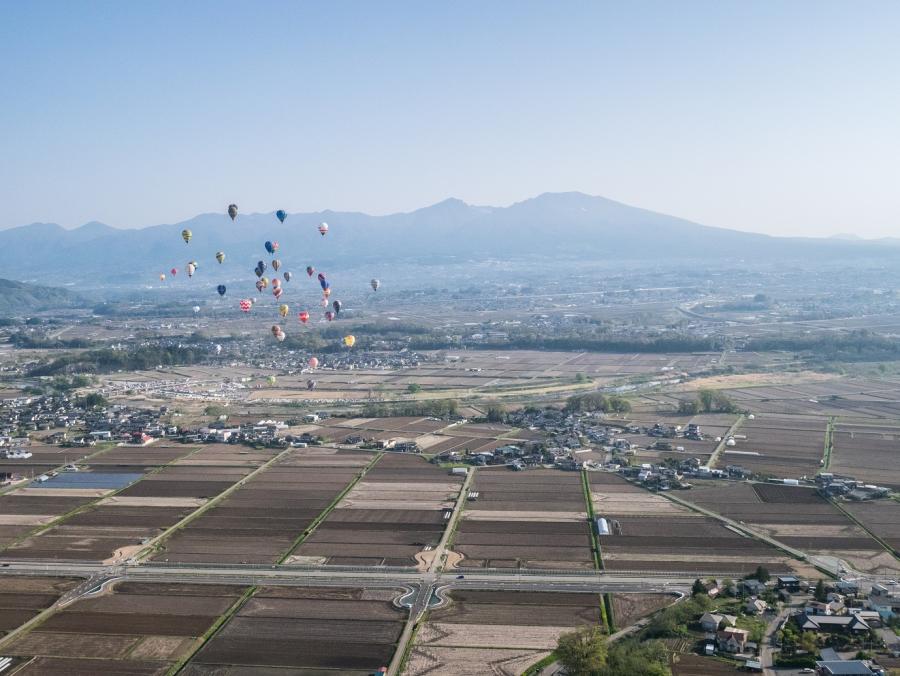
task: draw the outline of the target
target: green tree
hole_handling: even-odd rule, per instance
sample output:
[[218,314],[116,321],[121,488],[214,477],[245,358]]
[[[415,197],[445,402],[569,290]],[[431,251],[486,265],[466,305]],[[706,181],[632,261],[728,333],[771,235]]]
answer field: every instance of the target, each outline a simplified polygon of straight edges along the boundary
[[707,595],[707,589],[703,583],[700,579],[696,579],[693,584],[691,594],[695,597],[699,595]]
[[771,577],[769,571],[763,565],[759,565],[756,570],[752,575],[748,576],[748,579],[755,579],[760,582],[764,583],[769,581]]
[[692,400],[683,400],[679,402],[678,413],[684,415],[695,415],[699,413],[701,409],[701,403],[696,399]]
[[707,413],[712,411],[713,407],[713,403],[715,396],[714,390],[704,389],[698,392],[698,397],[702,411]]
[[224,407],[220,405],[211,404],[205,407],[204,412],[205,415],[214,417],[218,417],[227,413]]
[[818,650],[818,643],[816,634],[814,632],[806,631],[801,634],[799,642],[800,648],[808,653],[815,654]]
[[825,602],[827,598],[827,594],[825,588],[824,581],[821,579],[819,579],[816,585],[814,592],[814,598],[818,601]]
[[605,637],[598,626],[584,626],[572,632],[562,634],[559,638],[555,652],[560,663],[574,676],[589,676],[600,671],[607,664],[608,649]]
[[98,393],[92,393],[76,400],[76,404],[82,408],[89,409],[97,407],[104,407],[108,405],[108,401],[103,396]]
[[652,640],[640,642],[632,638],[614,643],[609,647],[606,666],[599,671],[599,676],[670,676],[671,672],[668,665],[668,655],[665,647],[661,642]]
[[407,392],[411,394],[415,394],[421,391],[422,387],[416,383],[410,383],[407,387]]
[[583,373],[578,373],[575,378],[575,382],[579,384],[587,383],[590,379]]

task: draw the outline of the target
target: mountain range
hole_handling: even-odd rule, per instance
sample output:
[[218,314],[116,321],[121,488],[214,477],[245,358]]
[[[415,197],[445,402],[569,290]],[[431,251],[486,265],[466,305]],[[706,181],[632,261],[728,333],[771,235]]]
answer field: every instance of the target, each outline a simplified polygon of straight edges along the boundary
[[27,284],[5,279],[0,279],[0,315],[5,317],[16,316],[38,310],[57,309],[82,305],[87,301],[77,294],[66,289]]
[[[204,265],[215,265],[214,252],[224,250],[230,262],[252,268],[257,259],[268,259],[262,244],[268,240],[280,241],[282,253],[300,256],[304,265],[352,266],[372,260],[396,263],[528,257],[669,263],[743,261],[831,260],[900,256],[900,246],[890,239],[879,242],[838,238],[783,238],[707,226],[631,206],[601,197],[572,192],[544,194],[506,207],[473,206],[454,198],[412,212],[373,217],[364,213],[330,211],[290,214],[282,225],[272,213],[239,214],[234,222],[224,213],[204,213],[184,222],[121,230],[95,221],[69,231],[56,224],[38,223],[0,231],[0,269],[6,277],[60,281],[113,278],[120,284],[141,283],[175,266],[181,272],[189,259]],[[316,227],[325,220],[331,229],[321,238]],[[181,237],[182,229],[192,230],[193,237],[187,246]]]

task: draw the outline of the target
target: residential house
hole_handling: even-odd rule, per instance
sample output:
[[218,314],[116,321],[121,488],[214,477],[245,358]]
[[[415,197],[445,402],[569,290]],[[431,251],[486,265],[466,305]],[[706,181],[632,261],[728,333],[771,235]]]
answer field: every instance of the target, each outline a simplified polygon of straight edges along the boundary
[[861,633],[870,631],[870,627],[866,621],[855,615],[807,615],[805,613],[796,615],[796,621],[800,629],[804,631],[813,631],[829,633]]
[[705,612],[701,617],[699,623],[703,630],[710,633],[715,632],[723,625],[726,627],[735,627],[737,618],[735,616],[722,613],[710,612]]
[[716,632],[718,650],[725,652],[735,654],[744,652],[748,640],[749,630],[731,627]]
[[859,660],[840,660],[836,661],[816,661],[816,673],[820,676],[876,676],[877,672],[873,671],[865,661]]
[[768,608],[768,604],[763,600],[752,596],[744,605],[744,612],[749,615],[758,615],[764,613]]

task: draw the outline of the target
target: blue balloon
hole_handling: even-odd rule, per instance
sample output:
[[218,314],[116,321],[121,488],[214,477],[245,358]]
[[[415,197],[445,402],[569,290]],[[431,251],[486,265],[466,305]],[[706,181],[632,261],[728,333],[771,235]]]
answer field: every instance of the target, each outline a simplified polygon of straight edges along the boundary
[[265,248],[270,254],[274,252],[274,248],[271,241],[266,241],[265,244]]
[[226,292],[226,286],[224,285],[218,285],[217,290],[220,296],[224,296]]
[[284,210],[280,210],[276,211],[276,216],[282,224],[285,221],[287,214]]
[[322,289],[326,289],[330,287],[330,283],[326,280],[324,279],[319,281]]

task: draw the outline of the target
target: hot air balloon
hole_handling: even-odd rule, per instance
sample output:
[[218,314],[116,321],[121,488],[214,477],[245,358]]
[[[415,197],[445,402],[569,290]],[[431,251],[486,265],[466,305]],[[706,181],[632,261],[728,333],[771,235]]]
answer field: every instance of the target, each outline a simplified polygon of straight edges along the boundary
[[192,309],[195,314],[199,313],[201,308],[200,307],[195,305]]
[[341,301],[337,300],[332,303],[332,304],[335,314],[339,314],[341,310],[342,306],[342,305]]
[[283,289],[281,287],[277,287],[273,289],[273,294],[276,299],[280,299],[280,298],[283,293]]
[[224,260],[225,259],[225,255],[223,251],[218,251],[215,255],[216,260],[221,264]]
[[265,288],[261,280],[258,280],[255,285],[257,289],[260,294],[262,292],[263,288]]
[[325,281],[326,277],[325,277],[324,273],[320,272],[317,276],[317,279],[321,282]]
[[217,292],[218,292],[220,296],[224,296],[226,292],[226,286],[221,284],[217,286]]
[[324,308],[327,307],[328,307],[328,299],[323,297],[320,301],[320,306]]
[[280,326],[276,324],[277,325],[272,325],[271,330],[271,332],[275,335],[282,331],[281,327]]
[[289,283],[292,277],[292,273],[288,271],[287,271],[283,274],[284,280]]
[[177,275],[177,270],[176,268],[172,268],[170,271],[171,275],[173,275],[173,276]]
[[263,271],[265,271],[267,267],[267,265],[264,261],[260,260],[257,264],[257,268]]
[[186,244],[191,240],[192,236],[192,232],[188,229],[184,229],[181,234]]
[[281,265],[281,261],[277,259],[273,259],[272,264],[273,270],[277,272],[280,269]]
[[227,212],[231,219],[234,221],[238,212],[238,208],[236,204],[230,204],[227,209]]
[[274,386],[277,382],[277,378],[273,375],[271,375],[267,377],[267,382],[270,386]]
[[286,336],[287,335],[283,332],[278,333],[275,337],[278,342],[282,342],[285,340]]
[[370,283],[373,290],[373,291],[377,291],[380,286],[380,281],[377,279],[373,278]]
[[315,270],[312,266],[307,266],[306,271],[309,277],[310,277],[314,274]]
[[271,284],[273,288],[279,288],[281,285],[281,280],[277,278],[273,278],[271,281]]
[[308,390],[310,391],[314,390],[317,384],[316,380],[308,379],[306,385]]
[[275,214],[279,221],[282,223],[284,222],[287,216],[287,213],[283,210],[278,210]]
[[304,324],[308,323],[309,317],[309,313],[306,311],[301,311],[298,315],[298,320]]
[[283,304],[279,306],[279,313],[282,318],[286,317],[288,315],[289,309],[288,305],[284,304]]
[[222,347],[221,344],[216,344],[215,349],[216,355],[220,355],[222,351]]
[[194,263],[188,263],[186,267],[186,271],[189,277],[192,277],[196,267]]
[[249,299],[251,306],[254,305],[255,305],[256,299],[252,297]]
[[352,348],[355,344],[356,340],[353,335],[348,335],[343,338],[343,344],[349,348]]
[[329,228],[328,224],[325,222],[323,222],[318,226],[318,230],[323,237],[327,232],[328,232]]
[[331,293],[331,289],[330,288],[326,288],[324,289],[323,290],[323,295],[324,299],[326,299],[330,297]]
[[311,369],[313,369],[317,368],[319,364],[319,360],[316,357],[312,357],[308,360],[308,364]]
[[279,243],[276,241],[265,241],[265,248],[268,253],[273,254],[279,249]]
[[254,271],[257,277],[260,278],[262,277],[264,271],[260,268],[258,267],[254,269]]
[[246,313],[249,312],[253,304],[251,299],[243,299],[239,301],[239,306],[241,310]]
[[326,311],[324,315],[327,321],[332,321],[335,317],[334,313],[330,311]]
[[164,274],[160,274],[159,277],[160,281],[165,281],[166,277],[166,275]]
[[262,282],[264,288],[267,288],[269,284],[269,280],[267,277],[263,277],[259,280]]

